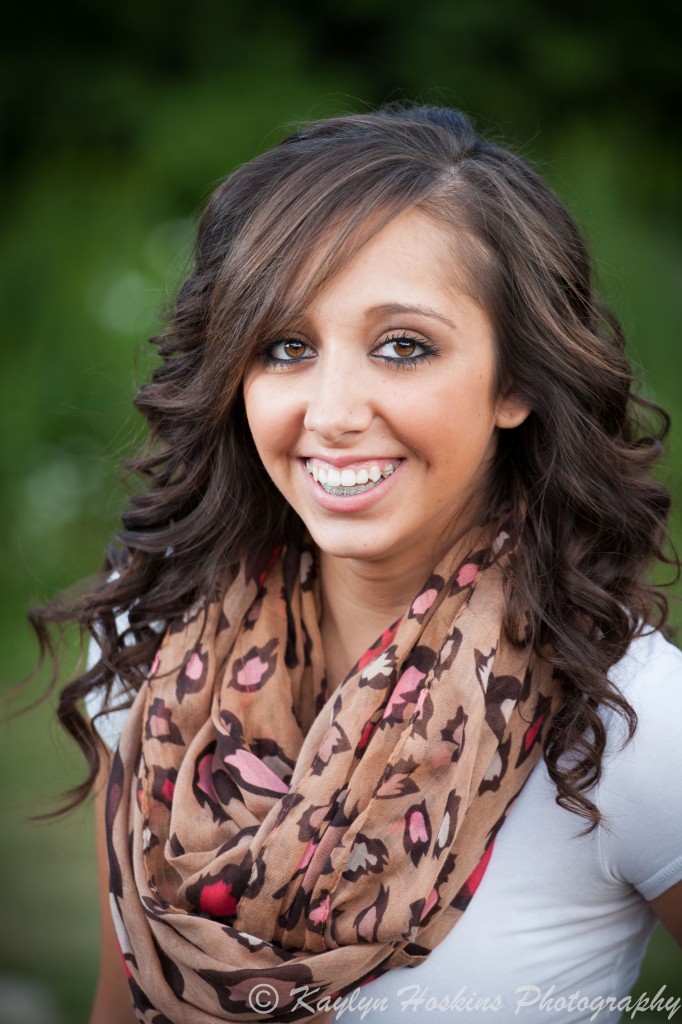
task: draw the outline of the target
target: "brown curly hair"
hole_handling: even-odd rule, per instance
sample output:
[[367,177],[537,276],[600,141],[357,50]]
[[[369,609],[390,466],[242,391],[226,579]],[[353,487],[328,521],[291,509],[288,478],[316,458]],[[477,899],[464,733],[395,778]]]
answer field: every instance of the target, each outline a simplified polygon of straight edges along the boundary
[[[131,499],[117,547],[109,552],[104,572],[78,597],[63,596],[30,614],[43,653],[51,649],[49,625],[76,620],[100,644],[101,660],[61,690],[58,718],[80,746],[90,767],[87,779],[67,796],[67,808],[79,803],[90,790],[100,762],[98,739],[80,707],[89,690],[104,687],[109,699],[117,676],[132,696],[141,685],[160,638],[159,629],[202,596],[213,596],[241,559],[257,560],[283,540],[299,537],[303,526],[264,472],[246,423],[241,384],[257,347],[293,324],[319,289],[371,237],[402,210],[419,209],[450,232],[467,280],[459,282],[489,315],[496,341],[496,394],[514,393],[533,409],[523,425],[501,432],[486,497],[489,510],[510,500],[519,520],[520,544],[507,580],[507,634],[518,643],[529,643],[555,667],[566,698],[543,753],[561,805],[581,815],[593,829],[601,817],[586,793],[600,776],[605,734],[599,708],[611,708],[625,717],[632,736],[637,716],[606,675],[640,631],[666,623],[667,603],[662,593],[644,580],[652,561],[674,562],[665,552],[669,495],[650,475],[669,425],[664,411],[636,395],[619,325],[594,294],[591,263],[578,228],[560,201],[526,161],[477,135],[466,116],[449,108],[385,108],[374,113],[338,117],[310,124],[232,173],[211,197],[200,224],[193,269],[181,287],[164,331],[153,339],[162,360],[135,400],[150,427],[148,444],[126,467],[145,484]],[[122,631],[116,627],[116,615],[125,608],[130,624]]]

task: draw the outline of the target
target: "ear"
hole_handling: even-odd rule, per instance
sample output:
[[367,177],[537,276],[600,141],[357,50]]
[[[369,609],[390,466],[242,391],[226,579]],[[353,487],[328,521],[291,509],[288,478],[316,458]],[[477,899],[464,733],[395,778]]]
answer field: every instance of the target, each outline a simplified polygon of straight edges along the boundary
[[518,426],[526,420],[532,410],[530,406],[515,395],[511,394],[499,398],[496,405],[495,416],[495,424],[498,428],[505,429],[513,428]]

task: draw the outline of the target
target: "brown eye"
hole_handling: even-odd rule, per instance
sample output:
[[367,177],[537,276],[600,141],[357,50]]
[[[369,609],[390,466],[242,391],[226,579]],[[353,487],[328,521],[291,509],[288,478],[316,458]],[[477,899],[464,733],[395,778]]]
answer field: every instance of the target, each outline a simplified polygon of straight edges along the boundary
[[397,339],[392,344],[397,355],[409,357],[413,355],[416,348],[416,344],[414,340],[407,338],[403,339]]
[[303,354],[305,347],[304,343],[294,338],[282,343],[282,349],[285,355],[290,358],[298,358]]
[[394,368],[408,368],[417,366],[421,361],[426,361],[437,353],[433,345],[406,334],[390,336],[374,351],[373,355]]
[[287,365],[296,366],[315,357],[315,353],[306,342],[295,338],[286,338],[280,341],[266,345],[262,351],[262,357],[266,365],[283,367]]

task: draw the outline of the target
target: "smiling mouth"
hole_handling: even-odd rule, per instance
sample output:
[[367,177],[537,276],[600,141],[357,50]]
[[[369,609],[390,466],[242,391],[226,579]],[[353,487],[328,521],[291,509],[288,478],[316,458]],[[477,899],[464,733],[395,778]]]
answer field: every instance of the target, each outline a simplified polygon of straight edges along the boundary
[[313,464],[310,459],[305,459],[305,468],[318,486],[328,494],[338,496],[350,496],[360,494],[375,488],[393,474],[402,459],[398,459],[388,463],[382,468],[376,464],[372,464],[359,470],[354,470],[349,468],[339,469],[332,467],[319,467]]

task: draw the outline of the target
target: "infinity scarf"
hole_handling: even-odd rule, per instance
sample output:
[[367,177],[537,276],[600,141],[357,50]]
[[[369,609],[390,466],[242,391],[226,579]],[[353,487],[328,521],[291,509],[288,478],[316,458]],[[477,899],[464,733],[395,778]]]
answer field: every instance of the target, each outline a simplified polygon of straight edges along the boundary
[[319,591],[313,547],[283,548],[257,580],[242,569],[221,600],[194,609],[169,627],[153,666],[130,711],[113,764],[106,803],[112,910],[139,1020],[149,1024],[213,1024],[217,1021],[329,1021],[334,998],[394,967],[418,965],[447,934],[465,910],[484,871],[496,832],[542,751],[543,736],[558,705],[558,686],[548,666],[504,638],[502,572],[514,543],[507,523],[482,548],[480,528],[456,546],[466,559],[448,553],[399,619],[371,646],[335,691],[328,695],[319,629]]

